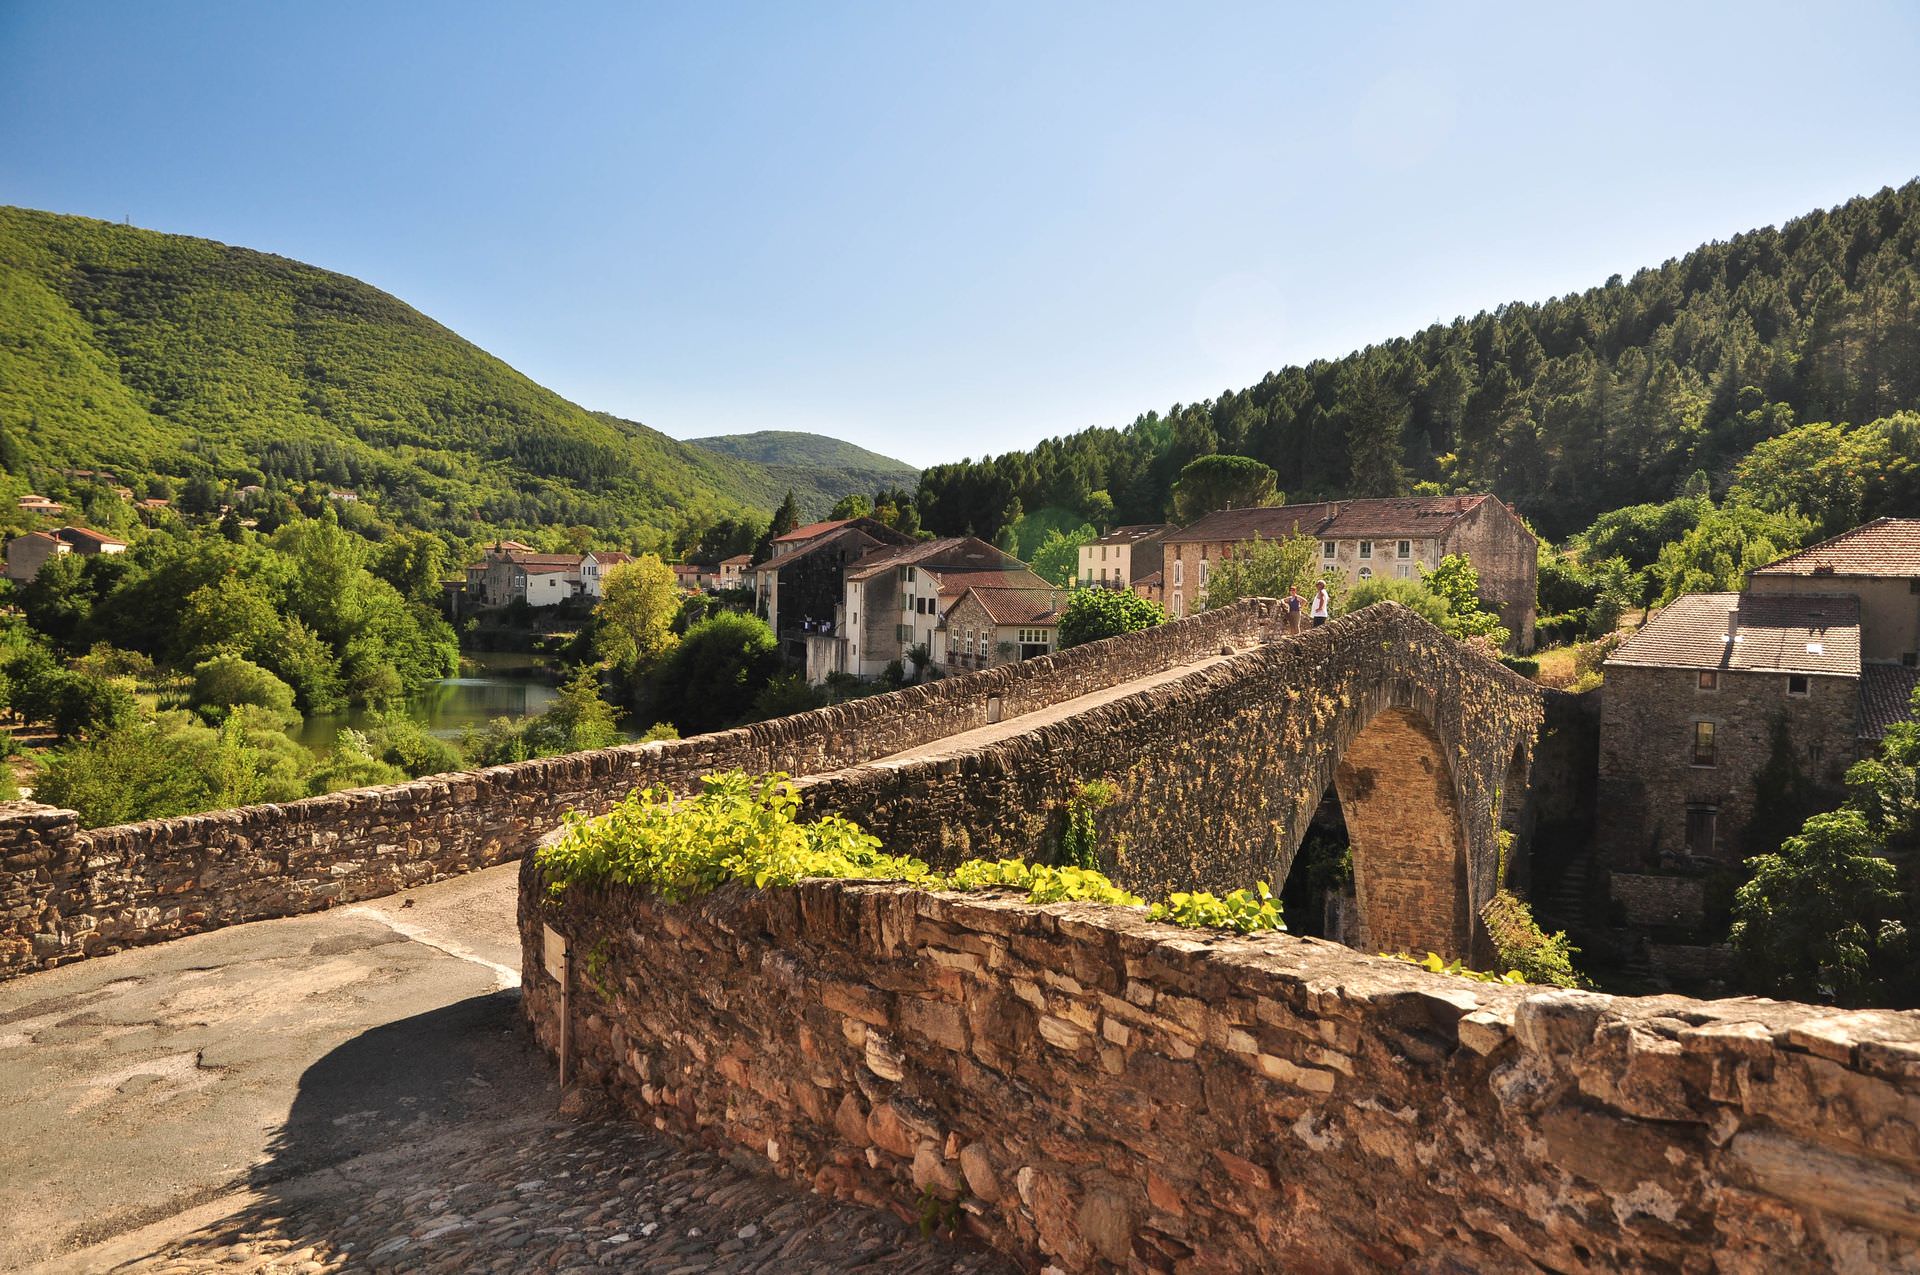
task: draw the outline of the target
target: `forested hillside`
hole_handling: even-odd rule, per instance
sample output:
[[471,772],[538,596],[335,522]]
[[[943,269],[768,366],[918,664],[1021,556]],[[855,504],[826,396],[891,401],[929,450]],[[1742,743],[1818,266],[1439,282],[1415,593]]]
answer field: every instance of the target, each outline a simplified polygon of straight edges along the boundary
[[[313,481],[358,489],[396,520],[467,535],[490,529],[583,524],[643,542],[677,538],[730,514],[770,510],[785,491],[785,480],[748,461],[678,442],[644,426],[584,410],[552,393],[395,298],[354,279],[274,256],[206,241],[25,209],[0,207],[0,458],[8,470],[107,467],[126,477],[209,478],[224,484]],[[861,475],[838,494],[870,486]]]
[[786,491],[791,490],[802,513],[811,518],[824,517],[837,501],[851,493],[869,493],[898,489],[912,490],[919,472],[914,466],[838,439],[813,433],[771,430],[688,440],[692,446],[754,464],[764,471],[771,484],[764,505],[776,506]]
[[[1035,541],[1037,527],[1153,521],[1168,513],[1171,485],[1188,461],[1215,452],[1246,455],[1271,466],[1288,500],[1491,489],[1512,502],[1547,535],[1557,538],[1586,526],[1605,510],[1678,496],[1699,473],[1716,496],[1735,484],[1737,465],[1756,445],[1809,422],[1835,422],[1831,432],[1800,434],[1790,452],[1849,438],[1873,466],[1911,471],[1912,425],[1853,438],[1857,428],[1920,404],[1920,181],[1705,247],[1581,293],[1534,304],[1511,304],[1331,360],[1274,371],[1252,387],[1140,417],[1124,428],[1093,428],[988,460],[935,466],[922,475],[919,500],[923,523],[937,533],[995,534],[1026,517],[1018,539]],[[1873,516],[1916,494],[1882,476],[1859,478],[1848,516]],[[1834,511],[1802,510],[1820,522]]]

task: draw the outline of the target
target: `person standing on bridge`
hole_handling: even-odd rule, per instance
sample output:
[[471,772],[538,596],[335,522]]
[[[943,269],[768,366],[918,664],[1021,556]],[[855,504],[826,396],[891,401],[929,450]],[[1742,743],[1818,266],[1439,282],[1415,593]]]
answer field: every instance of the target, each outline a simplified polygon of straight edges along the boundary
[[1291,584],[1284,602],[1287,618],[1287,632],[1298,633],[1301,626],[1301,616],[1304,600],[1300,595],[1296,584]]
[[1312,627],[1324,626],[1329,617],[1329,599],[1325,580],[1317,583],[1310,614]]

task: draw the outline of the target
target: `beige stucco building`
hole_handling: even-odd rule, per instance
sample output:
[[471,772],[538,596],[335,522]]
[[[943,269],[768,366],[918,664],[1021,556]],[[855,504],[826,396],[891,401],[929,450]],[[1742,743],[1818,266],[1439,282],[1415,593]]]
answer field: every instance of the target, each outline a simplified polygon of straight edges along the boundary
[[1078,552],[1077,580],[1081,587],[1100,586],[1123,589],[1131,588],[1138,579],[1160,572],[1162,568],[1162,541],[1177,529],[1169,524],[1137,524],[1114,528],[1090,544],[1081,546]]

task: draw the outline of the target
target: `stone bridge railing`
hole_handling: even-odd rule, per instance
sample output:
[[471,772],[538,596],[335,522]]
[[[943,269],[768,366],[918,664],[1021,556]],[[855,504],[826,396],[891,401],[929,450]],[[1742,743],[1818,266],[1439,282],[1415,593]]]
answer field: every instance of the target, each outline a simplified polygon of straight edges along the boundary
[[808,774],[854,765],[986,724],[990,711],[1011,717],[1217,653],[1222,645],[1249,646],[1271,631],[1276,604],[1256,599],[1149,630],[1001,668],[692,739],[606,749],[311,798],[107,828],[80,830],[74,813],[28,803],[0,804],[0,977],[240,922],[297,914],[390,893],[520,857],[570,809],[599,813],[637,786],[660,784],[686,791],[705,773],[728,768]]
[[1048,1261],[1070,1271],[1888,1271],[1920,1269],[1920,1014],[1836,1011],[1751,999],[1705,1002],[1473,984],[1308,939],[1218,936],[1149,923],[1139,911],[920,892],[904,886],[817,881],[765,893],[729,888],[696,905],[666,906],[627,889],[575,893],[555,906],[532,859],[521,870],[525,1011],[548,1050],[561,1034],[559,986],[541,970],[541,927],[556,926],[572,944],[570,1065],[579,1084],[606,1092],[625,1112],[684,1138],[761,1157],[769,1170],[830,1195],[951,1222],[1031,1268]]

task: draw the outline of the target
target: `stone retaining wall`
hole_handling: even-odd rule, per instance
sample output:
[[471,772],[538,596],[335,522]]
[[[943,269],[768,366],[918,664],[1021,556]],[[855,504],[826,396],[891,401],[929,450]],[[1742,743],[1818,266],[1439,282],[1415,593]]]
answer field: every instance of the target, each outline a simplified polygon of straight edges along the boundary
[[683,741],[626,746],[270,805],[81,831],[74,813],[28,803],[0,804],[0,977],[239,922],[297,914],[396,891],[519,857],[571,809],[597,814],[639,785],[662,784],[684,791],[710,770],[732,768],[805,774],[857,764],[986,724],[992,699],[1007,718],[1258,640],[1272,625],[1275,603],[1255,599],[1187,620],[1014,665]]
[[540,926],[550,922],[571,938],[574,1075],[660,1130],[761,1158],[771,1171],[837,1197],[960,1223],[1031,1268],[1226,1271],[1880,1271],[1920,1269],[1920,1014],[1836,1011],[1750,999],[1709,1002],[1480,985],[1412,969],[1313,940],[1217,936],[1151,924],[1133,910],[930,893],[895,885],[819,882],[767,893],[730,888],[697,905],[666,906],[628,890],[581,892],[553,906],[531,858],[521,872],[526,1013],[545,1048],[558,1045],[558,986],[540,971]]

